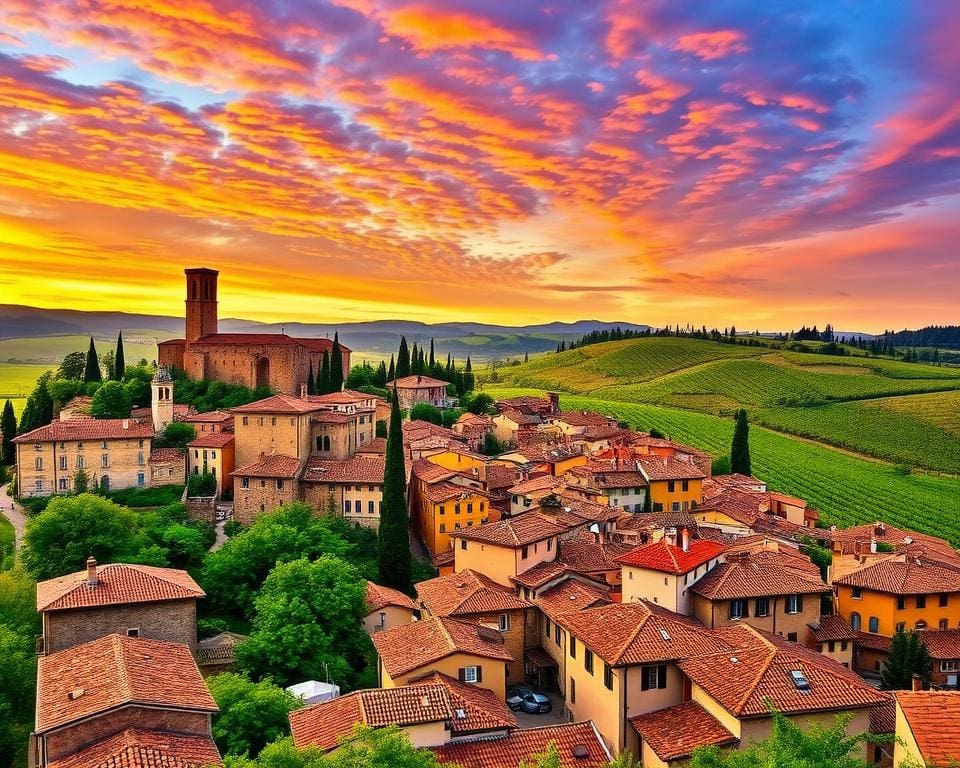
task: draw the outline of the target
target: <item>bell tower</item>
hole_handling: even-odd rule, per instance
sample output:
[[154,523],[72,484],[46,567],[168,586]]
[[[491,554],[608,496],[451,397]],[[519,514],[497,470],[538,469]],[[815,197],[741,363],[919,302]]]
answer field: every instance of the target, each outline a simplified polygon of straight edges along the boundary
[[185,269],[186,283],[186,318],[185,337],[188,344],[204,336],[218,333],[217,283],[219,272],[215,270],[204,268]]
[[161,433],[167,425],[173,421],[174,411],[173,392],[174,382],[168,370],[164,367],[159,367],[156,372],[151,383],[151,406],[153,426],[155,433]]

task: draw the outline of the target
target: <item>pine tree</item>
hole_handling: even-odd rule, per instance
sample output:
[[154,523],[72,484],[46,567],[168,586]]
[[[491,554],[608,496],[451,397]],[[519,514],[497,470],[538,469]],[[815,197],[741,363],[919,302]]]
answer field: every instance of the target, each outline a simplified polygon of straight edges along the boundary
[[431,374],[434,372],[436,363],[435,357],[434,340],[432,337],[430,341],[429,364],[429,371]]
[[114,379],[117,381],[122,381],[125,371],[125,363],[122,330],[118,335],[118,336],[114,360]]
[[411,362],[409,350],[405,337],[401,336],[396,365],[396,378],[399,379],[411,375]]
[[84,382],[98,382],[102,381],[102,377],[98,357],[95,346],[93,337],[91,335],[89,348],[87,354],[84,376]]
[[410,355],[411,357],[411,374],[415,374],[420,373],[419,368],[419,353],[418,346],[415,341],[412,347]]
[[386,381],[392,381],[396,378],[395,363],[393,354],[391,356],[390,361],[387,373]]
[[381,360],[372,380],[373,387],[384,388],[388,379],[388,372],[385,363]]
[[0,458],[0,464],[9,466],[15,463],[15,447],[12,441],[17,433],[17,421],[11,400],[7,399],[3,407],[2,416],[0,416],[0,432],[2,432],[2,458]]
[[474,375],[472,371],[472,366],[470,357],[468,355],[465,366],[463,381],[463,393],[473,391],[475,382]]
[[316,394],[316,383],[314,370],[312,360],[311,358],[309,366],[309,371],[307,381],[307,394],[312,395]]
[[339,392],[343,389],[344,376],[342,352],[338,337],[338,333],[335,332],[330,362],[329,377],[329,387],[331,392]]
[[925,685],[929,685],[931,678],[932,660],[920,634],[916,632],[905,633],[902,629],[893,636],[888,656],[881,670],[880,681],[882,690],[906,690],[911,689],[914,675],[918,675]]
[[409,540],[409,524],[407,503],[401,417],[397,393],[394,388],[385,456],[385,465],[381,511],[378,535],[378,583],[413,595],[411,570],[412,562]]
[[317,380],[316,389],[318,395],[328,394],[331,391],[330,386],[330,359],[328,351],[325,350],[322,355],[320,369]]
[[731,472],[751,476],[751,460],[749,446],[749,427],[746,410],[740,409],[736,415],[736,423],[731,448]]

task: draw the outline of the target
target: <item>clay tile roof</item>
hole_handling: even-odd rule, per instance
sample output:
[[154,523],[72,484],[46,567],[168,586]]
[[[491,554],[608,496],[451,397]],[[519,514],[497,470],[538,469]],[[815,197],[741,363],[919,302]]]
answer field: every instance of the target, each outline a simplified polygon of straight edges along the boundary
[[432,617],[413,623],[394,627],[375,634],[372,639],[387,673],[392,677],[414,671],[448,656],[459,653],[509,662],[515,660],[504,646],[502,635],[474,624],[443,617]]
[[393,606],[410,609],[412,611],[416,611],[416,606],[411,598],[397,590],[377,584],[367,580],[365,601],[369,612],[378,611],[387,606]]
[[923,641],[931,657],[937,660],[945,660],[960,659],[960,629],[951,629],[947,630],[925,630],[922,635]]
[[[851,710],[872,707],[887,700],[888,695],[872,688],[853,672],[819,653],[775,635],[761,632],[745,624],[713,631],[733,647],[719,653],[705,654],[679,661],[678,666],[693,682],[737,718],[769,717],[769,703],[785,714],[806,712]],[[799,672],[809,685],[803,689],[794,682],[792,672]]]
[[508,489],[508,493],[516,495],[525,495],[535,491],[548,490],[552,490],[563,484],[562,480],[553,476],[547,475],[542,475],[517,483]]
[[878,651],[885,653],[889,653],[891,644],[891,638],[887,636],[861,631],[857,631],[856,645],[861,648]]
[[922,557],[915,557],[908,555],[899,555],[870,564],[834,579],[834,584],[859,588],[896,595],[921,595],[960,591],[960,571]]
[[583,610],[610,603],[608,591],[599,586],[592,586],[571,578],[563,581],[539,594],[535,602],[546,615],[553,618],[569,612]]
[[730,649],[730,645],[715,635],[707,632],[703,626],[694,620],[659,607],[645,601],[622,604],[618,603],[562,614],[556,621],[611,666],[663,662]]
[[[337,746],[341,738],[351,733],[355,725],[363,722],[363,713],[359,691],[332,700],[289,712],[289,719],[291,732],[295,745],[299,748],[314,746],[326,752]],[[401,687],[389,690],[403,690]]]
[[915,740],[923,761],[928,766],[939,765],[944,766],[953,764],[960,760],[960,741],[956,737],[956,726],[960,716],[960,692],[952,691],[896,691],[895,695],[897,703]]
[[152,438],[154,434],[153,425],[149,420],[125,419],[89,419],[55,421],[14,438],[13,443],[91,441],[99,440]]
[[411,680],[409,685],[439,685],[444,687],[448,694],[453,715],[451,719],[451,729],[454,734],[461,735],[486,731],[513,729],[519,726],[515,716],[493,691],[479,686],[461,682],[440,672],[432,672],[422,677]]
[[446,480],[456,475],[454,471],[434,463],[426,459],[419,459],[413,462],[412,469],[412,475],[425,483],[434,483]]
[[413,375],[387,382],[386,386],[389,388],[396,386],[402,389],[408,389],[446,387],[448,382],[422,375]]
[[819,575],[793,567],[793,558],[773,551],[741,552],[734,556],[727,555],[727,561],[718,564],[691,587],[692,591],[710,600],[729,600],[733,599],[798,594],[814,594],[830,592],[830,586],[823,582]]
[[422,495],[432,502],[439,503],[454,498],[465,498],[469,496],[479,496],[487,498],[488,494],[484,491],[477,488],[470,488],[450,482],[442,481],[443,482],[432,483],[421,489]]
[[233,415],[227,411],[217,410],[205,412],[189,414],[181,420],[190,423],[218,423],[228,421],[232,419]]
[[461,529],[450,534],[451,536],[473,541],[478,541],[497,546],[516,548],[563,534],[567,529],[546,516],[536,512],[528,512],[517,516],[499,521]]
[[703,479],[707,477],[706,473],[691,461],[685,461],[670,457],[663,457],[655,455],[640,455],[636,459],[642,474],[650,481],[657,481],[691,479]]
[[188,647],[180,644],[112,634],[38,659],[38,677],[35,731],[39,734],[125,704],[141,704],[216,713],[217,707],[206,686]]
[[568,570],[562,562],[555,560],[540,563],[525,571],[515,576],[511,577],[511,581],[522,586],[533,588],[537,588],[545,584],[551,580],[563,574]]
[[415,585],[419,602],[434,616],[468,616],[478,614],[520,610],[531,607],[528,602],[516,596],[512,589],[499,584],[482,574],[468,569],[456,573],[420,582]]
[[306,464],[306,468],[302,480],[330,483],[383,484],[385,461],[384,456],[374,455],[368,456],[355,456],[345,460],[331,460],[311,455]]
[[324,406],[310,399],[304,399],[298,396],[279,394],[231,409],[232,414],[304,414],[322,410]]
[[690,757],[695,749],[705,746],[727,747],[736,743],[740,740],[735,736],[699,704],[692,701],[630,718],[630,722],[646,743],[663,762],[667,762]]
[[211,665],[219,666],[232,663],[235,659],[235,650],[237,645],[248,639],[247,635],[226,631],[212,637],[204,638],[198,641],[195,652],[198,665],[204,666]]
[[214,433],[205,433],[188,443],[189,447],[200,448],[222,448],[234,443],[234,434],[227,432],[216,432]]
[[46,768],[201,768],[205,766],[222,766],[222,759],[211,737],[132,728],[100,740],[66,757],[48,762]]
[[246,466],[235,470],[231,475],[239,477],[284,478],[292,479],[297,477],[300,473],[303,464],[298,458],[278,454],[266,455]]
[[639,547],[617,558],[617,561],[624,565],[680,575],[688,573],[724,553],[725,545],[719,542],[700,539],[690,541],[688,550],[684,551],[681,547],[670,544],[665,540]]
[[583,573],[601,571],[620,571],[620,565],[617,558],[625,554],[634,548],[630,545],[594,542],[594,540],[580,539],[578,540],[569,540],[561,542],[558,558],[569,570]]
[[158,449],[153,449],[150,454],[149,460],[151,464],[163,463],[182,462],[185,458],[185,452],[177,448],[160,448]]
[[386,439],[381,437],[382,438],[376,438],[365,444],[357,447],[356,452],[358,454],[374,454],[385,455],[386,443]]
[[195,599],[204,597],[205,593],[186,571],[167,568],[129,564],[108,564],[97,566],[97,586],[87,585],[87,570],[77,572],[38,583],[36,605],[39,612],[183,599]]
[[827,616],[821,616],[818,622],[809,624],[808,626],[815,641],[819,643],[834,641],[853,641],[857,639],[857,634],[843,617],[835,614]]
[[888,734],[895,733],[896,729],[896,701],[892,697],[888,702],[875,706],[870,713],[870,719],[869,732],[872,734]]
[[956,560],[958,556],[956,550],[945,540],[931,535],[900,528],[880,522],[831,531],[835,547],[843,554],[855,554],[858,543],[862,548],[863,553],[869,551],[871,540],[888,543],[894,546],[898,551],[919,544],[928,549],[928,554],[946,558],[950,560]]
[[544,751],[551,742],[557,744],[562,768],[603,768],[612,758],[591,721],[510,731],[504,738],[454,742],[432,749],[441,763],[452,763],[464,768],[515,768],[522,762]]

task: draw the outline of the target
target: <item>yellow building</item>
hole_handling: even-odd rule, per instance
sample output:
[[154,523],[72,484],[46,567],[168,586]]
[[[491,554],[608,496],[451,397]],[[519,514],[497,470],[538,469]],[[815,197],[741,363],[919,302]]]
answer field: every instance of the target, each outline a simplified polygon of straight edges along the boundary
[[514,659],[506,649],[500,632],[477,624],[439,617],[434,617],[375,633],[372,638],[378,654],[378,674],[380,687],[391,688],[407,685],[430,672],[439,672],[460,681],[493,691],[501,701],[505,698],[507,667]]
[[650,501],[653,511],[678,511],[692,509],[702,503],[702,484],[707,475],[696,463],[677,458],[652,455],[642,455],[637,457],[637,467],[647,482]]
[[946,766],[960,764],[960,741],[957,737],[956,726],[960,719],[960,692],[934,691],[898,691],[894,694],[896,701],[896,738],[893,758],[895,766]]
[[854,649],[858,636],[841,616],[835,614],[827,616],[822,616],[815,622],[808,625],[807,646],[828,657],[845,667],[853,669],[854,663]]
[[657,542],[639,547],[617,558],[622,570],[621,578],[624,603],[646,600],[681,614],[690,614],[690,590],[695,583],[718,565],[725,549],[722,543],[710,540],[691,540],[684,528],[681,532],[679,546],[664,539]]
[[539,512],[530,512],[519,516],[456,531],[454,537],[454,568],[456,572],[469,569],[482,574],[499,583],[510,586],[514,577],[542,563],[554,560],[557,554],[559,538],[567,529]]
[[379,529],[385,462],[384,455],[360,453],[347,460],[326,459],[320,456],[313,456],[308,460],[300,481],[301,494],[304,501],[319,514],[328,514],[333,497],[333,511],[351,522],[375,529]]
[[234,434],[227,432],[219,432],[209,431],[189,443],[187,449],[188,471],[189,475],[212,474],[216,479],[216,495],[221,496],[225,488],[232,489],[231,473],[235,470],[234,455]]
[[402,592],[368,581],[366,581],[366,605],[368,612],[364,620],[364,627],[367,634],[372,635],[376,632],[411,623],[416,620],[418,610],[413,600]]
[[[426,469],[421,465],[430,463],[423,460],[416,462],[411,481],[410,504],[413,510],[415,529],[432,557],[437,557],[450,552],[452,545],[451,535],[474,526],[479,526],[489,521],[491,513],[489,494],[479,488],[470,488],[452,481],[454,477],[450,471],[436,465],[430,465],[433,469]],[[434,470],[439,470],[440,474],[431,474]],[[442,473],[449,473],[445,478]]]

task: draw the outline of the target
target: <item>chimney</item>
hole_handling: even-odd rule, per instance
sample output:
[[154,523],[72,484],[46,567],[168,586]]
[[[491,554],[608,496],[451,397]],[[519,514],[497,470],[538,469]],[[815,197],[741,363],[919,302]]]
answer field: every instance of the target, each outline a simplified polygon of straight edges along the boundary
[[876,538],[872,537],[871,536],[870,545],[870,551],[873,555],[877,553],[877,543]]
[[685,552],[689,551],[690,542],[688,529],[685,526],[681,531],[681,546],[683,551]]
[[307,383],[301,383],[300,388],[300,397],[303,401],[307,399]]
[[129,429],[129,419],[123,419],[122,427],[125,430]]
[[913,674],[911,681],[912,691],[923,691],[923,685],[921,677],[917,674]]
[[97,572],[97,562],[91,554],[86,561],[87,571],[87,585],[91,587],[96,587],[99,583]]

